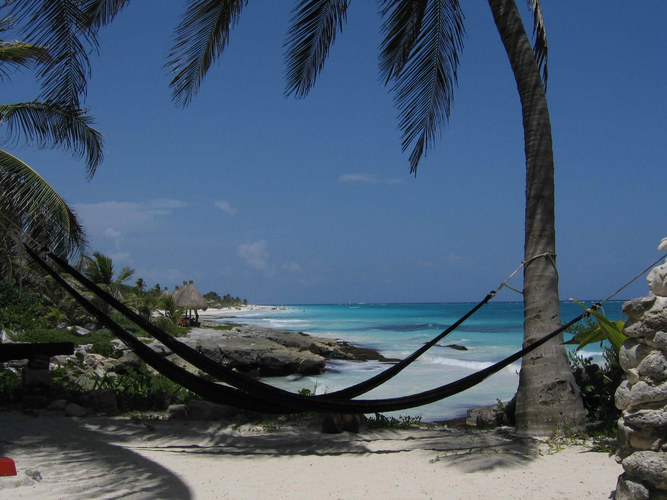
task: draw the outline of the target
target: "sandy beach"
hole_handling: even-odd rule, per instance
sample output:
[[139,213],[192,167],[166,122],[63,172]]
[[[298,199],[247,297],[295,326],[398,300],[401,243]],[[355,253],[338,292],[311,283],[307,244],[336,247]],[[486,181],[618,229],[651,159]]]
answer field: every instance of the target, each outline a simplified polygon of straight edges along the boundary
[[[137,499],[359,499],[420,499],[439,498],[462,499],[539,499],[610,498],[622,469],[609,454],[593,452],[587,446],[568,444],[564,446],[514,438],[508,428],[487,431],[456,428],[398,430],[392,429],[363,429],[359,434],[322,435],[318,420],[269,424],[166,420],[141,421],[118,417],[71,418],[47,413],[35,414],[12,411],[0,412],[0,454],[14,459],[19,475],[0,478],[0,499],[61,499],[126,498]],[[42,480],[30,479],[37,470]]]

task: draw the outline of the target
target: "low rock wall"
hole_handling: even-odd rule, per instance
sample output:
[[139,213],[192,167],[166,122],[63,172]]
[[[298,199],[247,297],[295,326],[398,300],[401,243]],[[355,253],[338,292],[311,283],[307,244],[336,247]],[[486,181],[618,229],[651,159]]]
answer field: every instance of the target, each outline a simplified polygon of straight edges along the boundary
[[615,500],[667,499],[667,262],[652,271],[648,278],[651,295],[626,302],[623,307],[623,313],[628,316],[623,332],[629,337],[624,343],[619,354],[619,361],[626,374],[626,378],[616,391],[616,405],[622,412],[618,425],[619,449],[616,457],[625,471],[618,479]]

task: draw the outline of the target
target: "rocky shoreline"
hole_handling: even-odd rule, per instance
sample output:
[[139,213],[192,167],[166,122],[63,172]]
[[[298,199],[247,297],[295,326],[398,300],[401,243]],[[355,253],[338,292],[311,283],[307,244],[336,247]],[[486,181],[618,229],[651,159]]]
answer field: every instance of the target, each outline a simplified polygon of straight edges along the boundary
[[[220,330],[219,324],[204,322],[202,327],[193,329],[179,340],[200,352],[205,356],[223,365],[254,376],[316,375],[326,372],[326,361],[330,359],[357,361],[374,360],[384,362],[395,362],[398,360],[386,358],[374,350],[353,345],[347,342],[334,339],[318,337],[299,332],[295,332],[248,325],[231,325],[229,330]],[[156,341],[148,345],[155,350],[162,351],[171,361],[194,371],[193,367],[169,351],[160,343]]]

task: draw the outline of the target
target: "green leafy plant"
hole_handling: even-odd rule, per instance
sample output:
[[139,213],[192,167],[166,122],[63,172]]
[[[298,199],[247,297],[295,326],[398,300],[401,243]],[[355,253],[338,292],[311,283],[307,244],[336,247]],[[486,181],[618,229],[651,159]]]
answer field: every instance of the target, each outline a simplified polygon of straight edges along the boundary
[[20,375],[14,371],[9,369],[0,369],[0,403],[11,403],[19,400],[22,386],[22,383]]
[[25,288],[19,292],[18,287],[6,282],[0,281],[0,329],[11,330],[15,331],[46,327],[50,323],[47,317],[49,314],[49,310],[38,294],[29,289]]
[[622,381],[623,371],[619,364],[617,355],[613,349],[606,347],[603,352],[605,362],[601,365],[594,363],[591,358],[583,357],[574,353],[569,354],[572,372],[581,394],[586,414],[586,419],[590,422],[602,422],[603,428],[614,429],[619,416],[619,412],[615,405],[615,391]]
[[[618,356],[621,346],[627,338],[623,333],[624,321],[620,320],[614,321],[609,319],[597,310],[589,310],[597,323],[597,327],[587,328],[575,335],[572,342],[578,344],[577,351],[589,344],[598,342],[602,343],[605,339],[609,342]],[[577,300],[571,299],[571,300],[585,309],[589,309],[587,306]]]
[[367,426],[370,428],[387,428],[408,429],[417,425],[421,425],[421,416],[412,416],[402,415],[397,418],[392,416],[388,417],[377,412],[374,417],[369,417],[367,420]]

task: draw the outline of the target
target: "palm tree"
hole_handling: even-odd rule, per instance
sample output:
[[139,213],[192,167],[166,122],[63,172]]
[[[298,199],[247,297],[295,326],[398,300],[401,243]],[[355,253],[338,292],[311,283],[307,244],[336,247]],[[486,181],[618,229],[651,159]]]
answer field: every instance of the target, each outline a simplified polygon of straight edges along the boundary
[[123,267],[118,275],[115,274],[112,258],[96,251],[92,253],[92,256],[85,256],[83,259],[83,272],[86,277],[101,288],[119,299],[123,298],[122,287],[134,274],[134,270],[128,267]]
[[[92,121],[79,106],[79,97],[85,90],[87,55],[88,49],[80,42],[82,38],[94,44],[94,33],[83,27],[71,5],[61,2],[32,11],[30,7],[37,2],[14,2],[1,8],[10,10],[8,16],[0,20],[0,33],[13,28],[22,20],[30,21],[22,32],[39,40],[43,45],[18,41],[6,42],[0,41],[0,78],[7,78],[11,70],[23,67],[36,67],[43,84],[42,101],[0,105],[0,124],[5,126],[7,136],[17,142],[21,139],[40,147],[67,149],[77,158],[85,157],[88,178],[92,178],[102,159],[102,135],[92,127]],[[31,167],[5,150],[0,151],[0,225],[4,230],[0,240],[0,278],[15,279],[17,264],[22,261],[20,242],[25,237],[48,247],[62,255],[70,255],[82,249],[85,243],[84,232],[74,212],[50,185]]]
[[[532,11],[536,44],[532,49],[514,0],[489,0],[489,5],[513,70],[522,105],[526,158],[526,184],[524,299],[524,344],[560,326],[558,280],[555,264],[554,192],[553,158],[550,122],[546,99],[547,42],[539,0],[527,0]],[[415,173],[421,159],[432,145],[437,129],[448,119],[464,32],[463,17],[458,0],[379,0],[384,38],[381,48],[380,69],[386,84],[391,84],[402,133],[403,150],[412,149],[409,158],[411,172]],[[582,429],[584,421],[583,407],[562,346],[555,340],[523,360],[517,404],[517,429],[522,434],[545,435],[558,428]],[[238,21],[247,0],[191,0],[177,29],[168,64],[174,76],[171,82],[173,100],[185,107],[197,92],[207,71],[226,46],[231,29]],[[303,98],[313,86],[335,39],[345,22],[350,0],[298,0],[287,40],[287,93]],[[98,24],[108,22],[127,4],[127,0],[97,0]]]
[[[83,256],[79,264],[83,273],[88,279],[107,292],[112,295],[118,300],[123,300],[123,288],[125,284],[134,274],[134,270],[128,267],[124,267],[117,276],[113,264],[112,258],[96,251],[90,256]],[[111,306],[97,297],[86,292],[86,295],[91,296],[91,300],[96,307],[108,315],[111,311]]]

